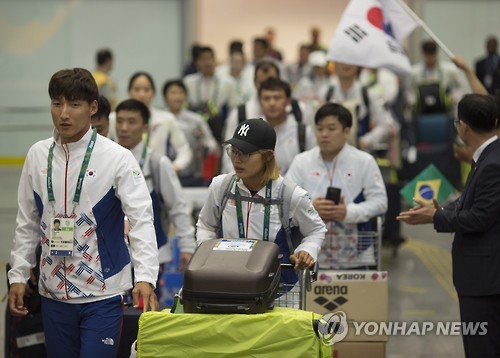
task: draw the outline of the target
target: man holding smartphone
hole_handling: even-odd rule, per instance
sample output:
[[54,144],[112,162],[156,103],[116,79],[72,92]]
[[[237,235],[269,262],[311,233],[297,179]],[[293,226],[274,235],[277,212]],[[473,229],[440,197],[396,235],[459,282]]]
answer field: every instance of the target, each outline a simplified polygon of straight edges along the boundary
[[368,221],[373,217],[384,214],[387,209],[387,196],[382,176],[374,158],[369,154],[355,148],[347,143],[352,124],[352,115],[344,106],[334,103],[327,103],[318,110],[315,116],[317,146],[296,156],[287,173],[288,177],[306,190],[312,198],[314,207],[327,226],[328,232],[319,259],[320,267],[326,269],[366,268],[375,264],[374,249],[372,244],[359,240],[358,232],[368,230]]

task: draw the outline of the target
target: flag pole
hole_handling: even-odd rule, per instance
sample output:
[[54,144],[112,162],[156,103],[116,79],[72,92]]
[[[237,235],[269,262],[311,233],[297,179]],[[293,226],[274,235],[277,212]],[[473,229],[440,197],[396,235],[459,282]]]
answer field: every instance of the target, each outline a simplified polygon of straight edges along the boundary
[[419,24],[422,28],[438,45],[445,53],[450,59],[454,58],[455,56],[448,48],[421,19],[413,12],[403,0],[396,0],[407,13]]

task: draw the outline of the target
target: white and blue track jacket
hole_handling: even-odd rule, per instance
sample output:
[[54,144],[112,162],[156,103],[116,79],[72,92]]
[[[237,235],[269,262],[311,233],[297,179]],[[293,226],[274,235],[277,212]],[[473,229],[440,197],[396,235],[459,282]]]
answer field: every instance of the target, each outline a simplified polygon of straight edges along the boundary
[[[135,282],[144,281],[155,285],[158,273],[158,256],[151,198],[145,180],[137,162],[130,151],[98,134],[83,183],[80,201],[73,211],[73,198],[81,166],[92,132],[91,128],[78,142],[61,145],[58,133],[54,131],[53,138],[43,140],[33,145],[28,152],[19,184],[18,201],[17,227],[10,259],[11,269],[8,275],[11,283],[26,282],[30,276],[30,270],[36,264],[35,249],[40,242],[42,249],[40,267],[39,291],[44,297],[75,303],[85,303],[99,300],[122,293],[132,287],[131,262],[134,268]],[[75,232],[73,256],[63,257],[49,255],[49,243],[51,218],[65,215],[75,218]],[[55,201],[53,206],[48,200],[47,179],[48,149],[55,140],[52,177]],[[129,234],[130,254],[124,236],[124,212],[129,219],[131,230]]]

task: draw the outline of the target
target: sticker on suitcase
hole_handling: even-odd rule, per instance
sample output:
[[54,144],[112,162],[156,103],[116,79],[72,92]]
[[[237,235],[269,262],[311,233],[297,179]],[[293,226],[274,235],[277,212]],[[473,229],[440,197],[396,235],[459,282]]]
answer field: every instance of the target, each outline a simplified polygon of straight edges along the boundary
[[213,248],[213,250],[224,251],[231,251],[248,252],[252,251],[256,244],[258,240],[232,240],[222,239],[217,242]]

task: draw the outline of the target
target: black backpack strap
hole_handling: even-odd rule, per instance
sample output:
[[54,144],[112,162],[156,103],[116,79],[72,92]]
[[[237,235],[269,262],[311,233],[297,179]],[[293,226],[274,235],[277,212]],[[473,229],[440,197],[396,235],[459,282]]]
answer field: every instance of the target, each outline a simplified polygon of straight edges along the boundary
[[238,106],[238,123],[240,124],[247,119],[246,116],[246,109],[245,104],[242,104]]
[[333,97],[335,91],[335,87],[332,85],[331,84],[328,88],[327,92],[325,96],[325,100],[326,102],[330,102],[330,101]]
[[369,118],[370,106],[370,100],[368,94],[368,87],[366,86],[362,86],[361,90],[362,92],[362,96],[363,102],[367,110],[368,116]]
[[300,122],[299,124],[298,122],[298,129],[297,127],[298,133],[298,138],[299,148],[300,152],[304,152],[306,149],[306,126],[304,123]]
[[232,187],[234,183],[237,179],[236,174],[232,173],[234,174],[227,174],[223,180],[221,185],[222,189],[221,193],[222,193],[218,198],[218,203],[220,203],[217,220],[216,221],[219,225],[218,235],[219,233],[220,235],[221,227],[221,223],[222,215],[228,200],[230,196]]
[[151,174],[153,178],[153,188],[155,192],[156,192],[161,203],[165,203],[161,193],[160,167],[160,159],[161,159],[160,155],[154,152],[151,152],[149,160],[150,164],[150,168]]
[[306,147],[306,127],[302,121],[303,117],[301,108],[300,107],[299,103],[296,99],[292,99],[291,102],[292,112],[298,124],[298,140],[299,148],[300,152],[301,152],[305,151]]
[[[370,101],[368,93],[368,87],[366,86],[362,86],[361,91],[363,103],[366,109],[366,113],[365,117],[362,118],[367,120],[366,121],[366,128],[369,128],[369,124],[371,119],[370,112]],[[356,105],[356,115],[360,121],[362,119],[359,119],[360,105]],[[363,133],[363,127],[360,125],[358,129],[358,137]],[[358,146],[358,138],[356,140],[356,146]]]
[[296,121],[299,123],[301,123],[303,118],[302,111],[298,102],[296,99],[292,99],[291,102],[292,112],[295,117]]
[[168,229],[165,228],[171,227],[170,226],[169,207],[167,202],[163,196],[162,189],[162,181],[160,175],[161,168],[160,167],[160,162],[162,157],[159,153],[151,152],[149,159],[150,168],[153,184],[153,190],[156,194],[158,199],[159,210],[158,217],[161,223],[165,236],[168,242]]
[[298,185],[286,177],[283,180],[280,190],[279,197],[281,200],[281,205],[279,205],[279,210],[280,220],[286,234],[287,245],[291,256],[294,252],[294,247],[291,230],[290,224],[290,220],[291,202],[294,190]]

